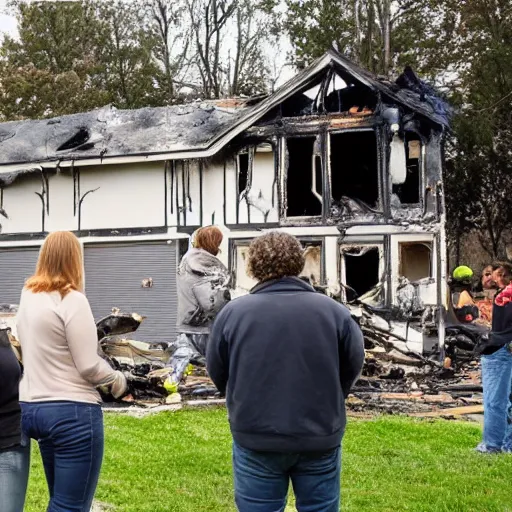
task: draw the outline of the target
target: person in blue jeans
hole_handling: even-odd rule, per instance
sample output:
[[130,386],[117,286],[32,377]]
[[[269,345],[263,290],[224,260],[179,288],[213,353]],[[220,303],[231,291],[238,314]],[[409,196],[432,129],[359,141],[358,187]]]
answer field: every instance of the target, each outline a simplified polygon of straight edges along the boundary
[[20,400],[22,411],[22,429],[25,434],[38,442],[50,495],[47,512],[89,512],[97,485],[102,463],[104,439],[101,399],[97,387],[109,387],[113,396],[120,397],[128,386],[122,372],[114,371],[98,353],[97,330],[89,303],[83,292],[83,268],[82,249],[76,236],[69,232],[54,232],[47,237],[41,249],[35,273],[27,282],[21,297],[17,319],[17,331],[22,351],[24,374],[20,384]]
[[364,346],[362,333],[347,308],[315,290],[299,276],[305,264],[301,243],[293,236],[280,232],[270,232],[254,240],[249,249],[248,268],[251,275],[259,282],[249,295],[237,299],[226,305],[214,321],[207,349],[207,367],[210,377],[221,392],[226,394],[230,425],[233,438],[233,465],[236,506],[240,512],[279,512],[285,509],[290,480],[293,487],[299,512],[338,512],[340,507],[341,444],[346,424],[345,401],[362,368],[364,357]]
[[19,383],[21,376],[21,367],[12,349],[6,328],[0,330],[0,512],[23,512],[29,470],[30,448],[30,441],[21,433],[21,412],[18,393]]
[[512,453],[512,265],[504,263],[498,265],[494,273],[494,279],[499,289],[494,301],[492,317],[492,329],[489,340],[482,352],[482,375],[484,402],[484,424],[483,439],[476,450],[483,453]]

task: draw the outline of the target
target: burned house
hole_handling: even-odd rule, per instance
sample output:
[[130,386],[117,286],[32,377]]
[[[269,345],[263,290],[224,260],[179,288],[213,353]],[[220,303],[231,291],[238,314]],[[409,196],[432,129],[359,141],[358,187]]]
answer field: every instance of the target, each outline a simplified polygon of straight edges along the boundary
[[383,80],[358,67],[331,50],[271,95],[243,100],[204,101],[188,105],[123,111],[108,107],[86,113],[45,120],[0,123],[0,303],[17,303],[24,279],[33,272],[40,244],[48,231],[73,230],[83,242],[85,262],[85,287],[96,317],[106,316],[113,306],[139,313],[147,318],[137,335],[142,339],[167,342],[173,338],[176,310],[176,264],[188,247],[190,233],[203,225],[216,224],[226,233],[221,257],[232,271],[237,295],[246,293],[253,284],[244,267],[249,241],[264,230],[287,230],[305,243],[307,261],[304,275],[329,294],[348,302],[358,298],[386,311],[397,308],[416,318],[418,329],[403,333],[417,352],[422,350],[429,334],[425,327],[441,322],[446,301],[445,278],[445,220],[442,177],[443,139],[448,122],[443,104],[409,69],[396,83]]

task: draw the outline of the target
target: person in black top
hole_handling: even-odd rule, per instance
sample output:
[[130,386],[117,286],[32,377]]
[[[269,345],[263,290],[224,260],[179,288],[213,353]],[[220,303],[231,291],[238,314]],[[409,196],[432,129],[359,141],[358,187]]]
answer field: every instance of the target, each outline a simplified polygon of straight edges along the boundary
[[214,321],[207,350],[207,370],[217,388],[226,395],[232,438],[236,505],[240,512],[273,511],[284,510],[290,479],[295,492],[297,511],[316,510],[324,512],[339,512],[341,445],[346,423],[345,402],[361,371],[364,359],[363,335],[347,308],[321,293],[298,277],[304,266],[303,248],[297,239],[285,233],[270,232],[254,240],[249,249],[248,266],[251,274],[259,283],[248,295],[237,299],[226,305]]
[[501,452],[512,453],[512,266],[508,263],[503,263],[498,265],[494,273],[494,280],[499,288],[494,301],[492,316],[492,328],[489,340],[482,350],[482,376],[484,400],[484,424],[483,441],[477,446],[477,451],[484,453],[494,453]]
[[10,343],[7,330],[0,328],[0,511],[5,512],[23,512],[29,469],[30,446],[28,440],[21,434],[21,411],[18,396],[19,382],[21,378],[21,368]]

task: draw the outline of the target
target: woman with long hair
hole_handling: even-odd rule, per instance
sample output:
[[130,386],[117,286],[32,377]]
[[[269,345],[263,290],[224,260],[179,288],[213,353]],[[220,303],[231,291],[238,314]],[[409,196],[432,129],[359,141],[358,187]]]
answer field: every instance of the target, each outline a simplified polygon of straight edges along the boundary
[[122,372],[114,371],[98,353],[98,341],[95,323],[89,303],[84,294],[83,255],[79,240],[71,232],[56,232],[49,235],[42,246],[34,275],[27,281],[21,297],[17,321],[17,329],[23,356],[24,374],[20,384],[20,397],[23,431],[28,437],[38,441],[48,484],[50,499],[47,511],[66,511],[89,512],[98,481],[103,455],[104,436],[102,411],[97,387],[108,387],[115,397],[122,396],[128,386]]

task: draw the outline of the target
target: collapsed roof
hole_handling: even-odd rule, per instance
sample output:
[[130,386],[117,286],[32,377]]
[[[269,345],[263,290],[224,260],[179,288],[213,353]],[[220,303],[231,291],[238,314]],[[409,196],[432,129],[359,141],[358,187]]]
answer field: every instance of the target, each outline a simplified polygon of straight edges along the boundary
[[211,104],[202,103],[180,106],[119,110],[110,106],[84,113],[63,116],[47,120],[36,120],[9,122],[0,124],[0,163],[44,162],[51,160],[69,160],[96,157],[184,151],[204,147],[213,136],[240,116],[235,109],[223,109]]
[[169,158],[203,157],[212,156],[236,136],[251,126],[274,108],[293,95],[303,91],[323,74],[332,69],[341,76],[380,95],[383,99],[418,113],[437,125],[441,130],[448,126],[449,110],[445,103],[409,69],[394,83],[383,80],[354,64],[335,51],[331,50],[268,97],[259,97],[252,100],[230,100],[208,101],[180,106],[119,110],[110,106],[88,112],[41,120],[31,120],[0,123],[0,166],[12,167],[18,165],[70,162],[97,159],[106,164],[111,158],[144,156],[157,160]]

